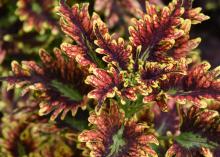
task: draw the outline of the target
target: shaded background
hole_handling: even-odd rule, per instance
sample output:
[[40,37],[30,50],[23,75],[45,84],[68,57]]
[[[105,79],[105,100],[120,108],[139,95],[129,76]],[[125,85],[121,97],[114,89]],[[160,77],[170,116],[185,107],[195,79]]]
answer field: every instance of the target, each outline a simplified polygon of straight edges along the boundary
[[193,27],[192,34],[198,36],[199,36],[202,38],[202,42],[199,47],[202,53],[202,58],[205,60],[207,60],[215,67],[219,65],[220,65],[220,0],[195,0],[194,5],[196,6],[200,6],[203,8],[203,12],[207,15],[210,16],[210,19],[200,24],[194,28]]

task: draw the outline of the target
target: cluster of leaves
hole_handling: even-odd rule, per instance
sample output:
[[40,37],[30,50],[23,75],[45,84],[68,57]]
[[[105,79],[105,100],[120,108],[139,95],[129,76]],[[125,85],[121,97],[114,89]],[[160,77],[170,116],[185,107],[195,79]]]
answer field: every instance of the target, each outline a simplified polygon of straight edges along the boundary
[[[155,157],[160,156],[195,157],[199,156],[210,157],[217,157],[220,153],[220,82],[219,78],[220,68],[211,68],[209,63],[196,58],[193,50],[197,48],[202,39],[190,37],[191,26],[198,24],[210,18],[202,13],[200,8],[192,8],[193,0],[173,0],[167,6],[158,1],[132,0],[96,0],[93,8],[105,18],[94,12],[90,15],[89,4],[62,0],[60,2],[48,0],[18,0],[16,8],[16,15],[11,16],[13,8],[8,7],[9,1],[0,1],[0,6],[6,10],[11,19],[2,22],[2,30],[0,38],[0,53],[2,90],[1,94],[0,111],[2,115],[0,121],[0,155],[7,157],[71,157],[75,156],[108,157]],[[19,54],[20,60],[10,53],[13,51]],[[11,72],[8,72],[7,61],[11,62]],[[33,53],[35,49],[39,49],[39,58]],[[55,11],[60,17],[60,23],[58,20]],[[16,30],[8,31],[17,25]],[[27,46],[32,46],[31,53]],[[24,38],[29,41],[23,43]]]

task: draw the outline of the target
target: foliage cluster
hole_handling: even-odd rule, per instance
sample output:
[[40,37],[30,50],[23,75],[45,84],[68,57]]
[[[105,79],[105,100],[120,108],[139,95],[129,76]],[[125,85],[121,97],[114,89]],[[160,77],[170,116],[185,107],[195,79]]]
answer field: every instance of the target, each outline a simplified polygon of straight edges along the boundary
[[[69,0],[17,0],[16,4],[8,0],[0,0],[0,8],[3,13],[0,17],[0,78],[1,82],[0,121],[0,156],[5,157],[90,157],[174,157],[216,157],[220,156],[220,78],[220,67],[212,68],[208,61],[201,61],[196,49],[202,40],[198,37],[192,38],[190,34],[191,28],[210,18],[201,12],[201,8],[193,8],[193,0],[173,0],[167,5],[158,0],[98,0],[91,2],[94,9],[88,3]],[[7,65],[11,64],[11,68]]]

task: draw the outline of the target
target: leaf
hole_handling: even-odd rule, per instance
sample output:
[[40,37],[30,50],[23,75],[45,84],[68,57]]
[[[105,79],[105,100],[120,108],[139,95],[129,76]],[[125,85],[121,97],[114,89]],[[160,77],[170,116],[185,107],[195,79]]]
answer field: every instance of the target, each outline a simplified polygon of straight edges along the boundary
[[209,70],[211,66],[208,62],[203,62],[199,64],[187,69],[186,75],[182,75],[174,74],[168,76],[168,78],[161,83],[161,89],[166,90],[170,88],[174,88],[178,89],[176,93],[172,94],[168,94],[171,99],[179,100],[177,101],[182,102],[188,101],[192,102],[196,105],[201,105],[201,100],[205,98],[207,99],[211,99],[220,100],[220,80],[218,79],[220,72],[220,68],[218,67],[214,69],[210,70]]
[[118,132],[114,134],[112,138],[113,140],[113,142],[111,146],[110,147],[110,153],[106,156],[109,157],[110,157],[114,155],[114,154],[118,154],[120,149],[124,148],[122,147],[126,145],[125,140],[123,138],[124,126],[123,126],[117,131]]
[[[191,28],[191,24],[196,24],[208,19],[209,17],[201,13],[201,8],[192,8],[192,4],[193,0],[173,0],[168,6],[158,7],[148,2],[146,4],[146,14],[143,14],[141,19],[133,19],[133,25],[129,29],[130,37],[130,41],[133,46],[134,54],[140,59],[145,61],[148,60],[156,61],[161,60],[165,60],[167,55],[171,54],[171,57],[178,59],[181,57],[185,57],[188,52],[197,47],[200,42],[199,38],[194,39],[190,39],[189,32]],[[137,47],[141,47],[140,55],[135,51],[139,48]],[[144,57],[149,54],[148,58]]]
[[67,4],[65,4],[65,0],[61,0],[60,3],[60,7],[59,12],[61,16],[61,27],[63,31],[73,39],[81,46],[83,47],[86,46],[86,40],[87,40],[91,43],[92,43],[92,39],[94,39],[93,29],[92,25],[88,11],[88,3],[83,3],[81,7],[77,4],[73,5],[72,8],[69,8]]
[[193,105],[191,107],[187,107],[184,105],[179,106],[179,111],[182,122],[181,121],[180,130],[181,134],[177,137],[173,137],[175,142],[173,144],[168,150],[166,154],[166,157],[170,157],[179,154],[181,154],[181,156],[199,156],[199,154],[203,155],[204,156],[210,156],[211,151],[214,151],[216,147],[218,147],[220,143],[219,138],[220,134],[219,133],[219,123],[220,125],[219,117],[220,119],[219,114],[217,111],[206,109],[202,109],[197,107]]
[[173,134],[177,134],[179,131],[180,119],[178,111],[178,106],[176,104],[172,103],[168,103],[168,112],[162,112],[158,105],[153,105],[152,107],[152,111],[154,114],[154,127],[159,135],[163,135],[163,136],[167,134],[167,132],[171,132]]
[[[79,108],[85,109],[88,99],[87,94],[89,90],[89,86],[85,85],[84,81],[86,72],[81,70],[77,65],[75,61],[67,57],[65,58],[62,54],[61,49],[54,49],[54,58],[48,53],[44,50],[40,50],[40,58],[43,63],[40,67],[35,61],[24,61],[20,64],[16,62],[12,62],[12,68],[13,76],[6,77],[5,80],[13,86],[19,87],[23,89],[22,92],[23,95],[31,91],[37,93],[36,98],[40,102],[39,107],[40,105],[39,115],[46,115],[52,112],[51,120],[54,120],[58,115],[62,113],[61,119],[64,119],[67,113],[67,112],[71,111],[73,116],[75,115]],[[80,91],[73,90],[75,89],[80,88]]]
[[97,40],[94,41],[99,48],[96,49],[97,54],[98,53],[106,55],[102,58],[105,62],[113,64],[120,67],[122,70],[127,69],[128,64],[130,61],[131,54],[132,48],[129,44],[127,47],[123,38],[118,38],[118,40],[116,40],[112,39],[111,35],[109,34],[107,26],[102,22],[100,18],[98,18],[95,23],[94,30]]
[[52,80],[51,83],[52,86],[54,87],[64,96],[71,99],[72,100],[77,101],[81,101],[83,98],[81,94],[76,90],[72,88],[69,87],[69,86],[62,83],[56,80]]
[[157,10],[156,6],[147,2],[146,3],[146,7],[147,13],[140,19],[139,20],[135,19],[133,21],[133,25],[135,25],[129,28],[130,37],[130,41],[135,49],[137,49],[140,45],[141,47],[141,51],[139,55],[138,53],[138,58],[145,61],[146,59],[146,54],[150,55],[149,56],[148,59],[153,60],[153,61],[158,60],[158,55],[163,53],[167,51],[173,47],[175,43],[175,40],[181,37],[184,33],[185,32],[178,27],[181,23],[181,17],[184,12],[184,10],[181,6],[181,2],[173,0],[166,8],[166,6],[161,9]]
[[109,28],[120,28],[121,26],[121,25],[125,27],[130,23],[130,19],[133,17],[137,17],[138,16],[138,12],[141,8],[141,7],[137,0],[124,0],[120,1],[110,0],[95,0],[94,9],[98,12],[104,12],[105,17]]
[[168,54],[174,58],[179,60],[180,59],[183,57],[187,57],[191,51],[198,47],[201,41],[201,38],[198,38],[190,39],[190,31],[192,23],[191,20],[187,19],[183,21],[180,27],[184,32],[184,35],[179,38],[175,41],[175,44],[171,50],[169,50]]
[[119,78],[118,71],[113,68],[112,67],[111,71],[108,71],[101,69],[96,68],[92,70],[94,75],[91,75],[86,78],[85,83],[95,87],[95,89],[89,92],[88,95],[89,98],[93,98],[97,100],[98,102],[98,109],[99,109],[106,98],[111,98],[115,96],[115,93],[119,84]]
[[20,157],[22,157],[26,155],[26,153],[25,146],[19,141],[17,141],[18,155]]
[[[73,56],[77,57],[77,62],[83,66],[94,65],[92,66],[104,67],[103,63],[101,61],[97,56],[95,51],[96,47],[94,43],[95,37],[95,35],[93,31],[93,19],[91,19],[89,14],[88,11],[88,3],[83,3],[81,7],[77,4],[73,5],[71,9],[66,5],[64,0],[61,0],[60,4],[61,26],[62,29],[64,33],[71,37],[77,44],[77,45],[64,44],[60,47],[67,53],[67,55],[72,57]],[[80,52],[75,51],[76,49]]]
[[156,153],[150,146],[150,144],[158,144],[158,140],[156,139],[154,135],[148,134],[147,128],[148,128],[147,124],[143,123],[137,123],[133,120],[129,120],[125,121],[124,118],[124,114],[119,111],[118,105],[116,101],[111,101],[111,107],[106,110],[101,110],[99,114],[93,112],[88,119],[88,120],[93,127],[89,130],[85,130],[79,134],[79,142],[84,142],[90,150],[90,155],[92,156],[99,157],[103,156],[107,157],[114,156],[123,157],[121,156],[128,157],[139,157],[143,155],[148,156],[157,157]]
[[64,120],[62,121],[65,123],[71,127],[71,128],[76,129],[79,131],[84,131],[82,130],[88,129],[88,122],[86,118],[86,120],[77,118],[75,117],[66,116]]
[[123,110],[126,118],[130,119],[132,117],[140,111],[141,111],[146,104],[143,103],[143,96],[139,95],[137,99],[135,100],[137,101],[131,101],[127,100],[126,103],[120,106]]
[[88,93],[88,97],[91,98],[92,98],[98,101],[97,108],[99,110],[101,106],[107,98],[112,98],[116,95],[120,97],[122,103],[123,103],[124,99],[135,100],[136,98],[136,94],[134,89],[132,88],[125,88],[124,85],[124,80],[122,79],[122,75],[119,70],[114,68],[115,67],[110,67],[110,69],[109,70],[105,70],[97,68],[92,69],[93,75],[90,75],[86,78],[85,83],[90,85],[94,87],[96,89],[94,89]]
[[31,31],[33,27],[34,28],[41,33],[46,31],[44,30],[49,28],[48,27],[55,31],[58,31],[58,23],[57,21],[52,14],[55,7],[56,2],[52,0],[44,0],[32,1],[28,1],[18,0],[17,3],[17,8],[16,13],[22,22],[23,20],[24,22],[23,27],[24,31]]
[[202,8],[198,7],[196,8],[192,8],[192,4],[194,0],[183,0],[183,6],[185,9],[184,18],[189,19],[192,21],[192,24],[198,24],[204,21],[209,19],[209,16],[207,16],[202,13],[201,12]]
[[201,135],[191,132],[183,132],[185,133],[181,133],[179,136],[175,137],[175,140],[183,147],[187,149],[198,148],[204,147],[207,148],[214,149],[219,146],[219,144],[211,141],[206,138],[201,136]]

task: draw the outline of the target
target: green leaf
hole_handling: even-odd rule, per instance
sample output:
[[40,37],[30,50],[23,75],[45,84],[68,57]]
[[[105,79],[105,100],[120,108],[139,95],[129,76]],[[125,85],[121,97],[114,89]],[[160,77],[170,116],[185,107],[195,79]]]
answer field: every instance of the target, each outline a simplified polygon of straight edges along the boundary
[[64,96],[72,100],[77,101],[81,101],[83,98],[81,94],[76,90],[67,85],[64,84],[56,80],[52,80],[54,81],[51,81],[51,86],[55,88]]
[[200,135],[195,133],[189,132],[184,132],[186,133],[181,133],[180,135],[175,138],[176,142],[177,142],[183,147],[187,149],[195,148],[199,148],[203,147],[213,149],[219,146],[218,145],[218,144],[214,142],[207,139],[208,138],[203,137]]
[[109,157],[113,156],[119,152],[122,147],[126,144],[123,138],[124,126],[122,126],[114,136],[113,134],[113,142],[111,146],[110,147],[110,152],[107,157]]
[[[125,117],[129,119],[130,118],[132,117],[142,109],[146,104],[143,103],[143,96],[139,95],[138,96],[138,97],[136,101],[126,101],[126,102],[125,104],[120,106],[124,111],[125,113]],[[120,102],[119,100],[118,102]]]
[[34,1],[31,5],[32,9],[35,13],[40,14],[42,12],[42,8],[41,8],[40,4],[39,4],[35,2]]
[[105,64],[103,62],[100,58],[99,59],[96,52],[95,52],[93,47],[92,47],[87,39],[83,39],[86,41],[86,44],[89,49],[88,54],[91,58],[98,66],[100,68],[104,69],[105,68]]
[[19,140],[17,143],[18,152],[18,156],[21,157],[25,156],[26,154],[25,148]]
[[84,119],[78,119],[74,117],[70,116],[72,117],[69,116],[66,116],[64,120],[64,124],[65,123],[70,126],[70,127],[79,130],[77,131],[82,131],[86,129],[88,129],[88,121],[87,121]]

